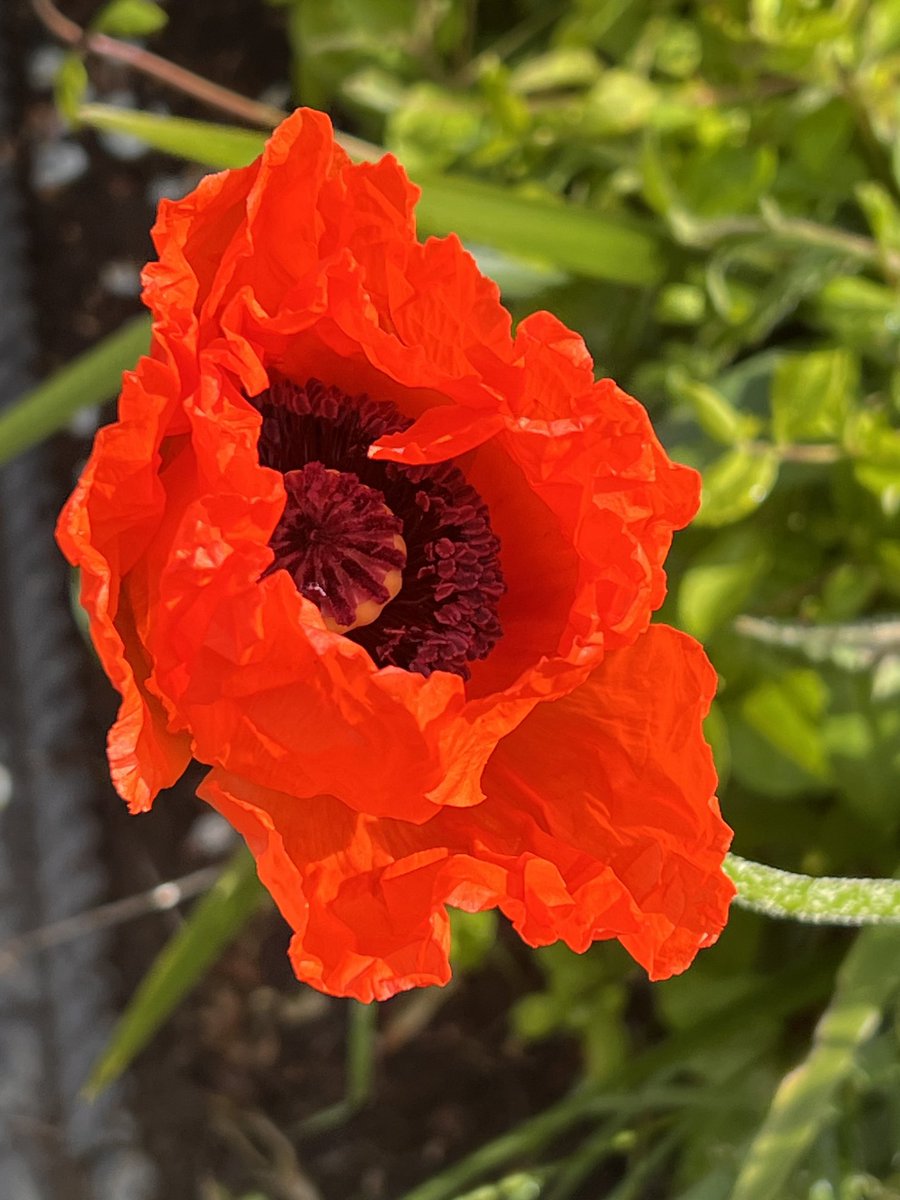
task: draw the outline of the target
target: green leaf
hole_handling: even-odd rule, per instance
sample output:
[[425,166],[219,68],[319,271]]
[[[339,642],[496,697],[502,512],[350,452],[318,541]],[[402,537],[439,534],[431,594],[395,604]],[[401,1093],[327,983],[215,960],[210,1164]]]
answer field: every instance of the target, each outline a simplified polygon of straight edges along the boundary
[[827,688],[819,675],[814,670],[796,669],[776,679],[764,678],[742,701],[741,712],[748,725],[791,763],[809,776],[811,781],[827,782],[831,776],[822,733],[822,719],[828,699]]
[[142,316],[136,318],[58,371],[0,415],[0,463],[37,443],[64,426],[79,409],[89,405],[102,403],[118,392],[123,371],[134,367],[139,357],[149,349],[150,335],[150,318]]
[[647,124],[660,102],[660,91],[642,75],[614,68],[605,70],[586,98],[583,113],[584,130],[589,136],[600,137],[622,135],[637,131]]
[[[429,61],[433,62],[436,29],[423,30],[421,21],[428,18],[416,0],[334,0],[289,0],[288,34],[294,54],[294,90],[302,102],[313,107],[327,109],[341,92],[344,82],[357,71],[371,65],[381,66],[398,78],[409,77],[415,70],[414,53],[417,41],[428,47]],[[430,6],[430,13],[446,12],[446,6]]]
[[527,59],[514,69],[510,76],[510,88],[517,93],[528,95],[541,92],[583,88],[595,82],[600,74],[601,68],[596,55],[586,47],[560,46]]
[[165,11],[153,0],[113,0],[102,8],[91,24],[92,30],[123,38],[141,38],[157,32],[166,25],[168,17]]
[[263,151],[267,135],[230,126],[167,116],[93,103],[82,105],[78,111],[79,120],[93,128],[127,134],[140,139],[156,149],[217,169],[240,167],[249,164]]
[[868,180],[857,185],[855,190],[857,199],[864,211],[873,233],[884,254],[900,253],[900,208],[886,188],[874,181]]
[[836,347],[800,355],[792,354],[782,359],[776,368],[773,380],[771,402],[774,434],[776,441],[782,444],[809,441],[840,441],[846,419],[856,399],[859,381],[859,363],[856,355],[850,350]]
[[490,142],[493,133],[481,98],[472,93],[451,93],[430,83],[421,83],[409,89],[402,105],[389,115],[385,136],[386,145],[408,168],[416,178],[428,172],[440,172],[450,168],[458,161],[472,155]]
[[697,148],[686,160],[678,175],[677,181],[683,205],[691,214],[700,217],[730,216],[736,213],[751,211],[772,185],[777,166],[775,152],[769,146],[762,146],[754,151],[747,147],[720,146],[704,147]]
[[672,283],[664,286],[661,290],[654,308],[654,317],[662,324],[687,325],[699,325],[707,313],[706,295],[704,290],[695,284],[681,283]]
[[896,290],[862,277],[842,276],[830,280],[822,289],[815,302],[814,317],[841,342],[880,362],[895,366],[898,354],[898,331],[900,327],[900,298]]
[[712,750],[721,788],[724,789],[728,782],[731,774],[731,752],[729,728],[720,703],[714,700],[703,724],[704,736]]
[[678,609],[679,625],[702,641],[706,641],[715,631],[739,612],[758,581],[771,565],[771,546],[761,530],[751,527],[739,527],[716,537],[713,542],[694,558],[682,578],[678,591]]
[[841,967],[834,996],[816,1028],[812,1048],[803,1063],[784,1078],[741,1166],[730,1200],[767,1200],[787,1194],[786,1186],[795,1168],[800,1164],[829,1118],[838,1089],[852,1074],[859,1049],[875,1034],[883,1013],[900,986],[900,932],[893,927],[871,928],[860,934]]
[[772,379],[778,364],[784,356],[784,350],[774,348],[751,355],[726,371],[717,379],[717,387],[739,411],[761,412],[768,410]]
[[[827,43],[837,38],[848,26],[855,16],[856,5],[852,3],[835,5],[823,12],[824,6],[812,6],[790,0],[750,0],[751,29],[759,39],[777,46],[804,49],[814,51],[823,43]],[[797,61],[804,61],[806,56],[798,56]]]
[[81,55],[75,52],[66,54],[58,70],[54,84],[54,94],[56,105],[63,116],[74,125],[78,123],[78,110],[84,98],[89,82],[87,70]]
[[900,509],[900,430],[888,424],[887,415],[882,409],[854,413],[845,429],[845,446],[854,461],[854,473],[860,484],[878,497],[885,513],[892,518]]
[[[822,780],[813,777],[771,742],[769,738],[758,731],[737,711],[730,709],[728,713],[729,748],[731,759],[731,777],[742,788],[747,789],[759,796],[781,801],[787,798],[803,798],[823,790]],[[803,830],[805,815],[792,808],[789,815],[785,805],[784,823],[770,833],[773,839],[795,840],[797,827]],[[803,730],[806,737],[816,738],[815,725]]]
[[249,919],[261,906],[267,895],[259,882],[253,858],[243,847],[231,860],[212,889],[192,910],[185,922],[157,957],[117,1025],[103,1054],[93,1069],[85,1088],[87,1096],[95,1096],[121,1075],[185,996],[200,980],[230,942],[234,940]]
[[343,95],[356,106],[366,108],[382,116],[387,116],[395,112],[403,105],[408,89],[401,81],[390,73],[376,66],[372,66],[358,71],[346,79],[342,86]]
[[659,42],[656,47],[655,60],[656,69],[673,78],[681,80],[693,77],[700,67],[704,52],[703,41],[699,29],[688,20],[668,19],[661,29]]
[[897,803],[897,783],[900,758],[900,658],[896,653],[881,655],[873,673],[842,673],[829,679],[831,694],[828,716],[823,725],[823,738],[837,785],[843,793],[842,802],[845,808],[886,840],[893,840],[900,825],[900,807]]
[[703,472],[703,486],[701,507],[694,524],[709,526],[720,526],[736,522],[754,511],[768,496],[777,480],[779,469],[779,457],[774,447],[762,447],[755,449],[736,448],[727,452]]
[[690,378],[684,371],[674,368],[669,374],[667,381],[670,389],[674,396],[690,405],[698,422],[709,436],[720,443],[732,446],[752,436],[759,428],[759,421],[739,412],[723,394],[709,385]]
[[466,247],[475,258],[480,270],[498,284],[505,301],[530,298],[552,287],[557,287],[567,282],[568,275],[545,263],[511,256],[491,247],[479,246],[469,242]]
[[817,198],[823,192],[844,198],[853,186],[863,167],[853,149],[854,120],[852,110],[843,99],[834,97],[799,115],[789,135],[787,167],[795,173],[806,188],[815,188]]
[[838,563],[824,579],[817,602],[810,598],[808,602],[809,614],[819,621],[848,622],[860,616],[869,607],[881,588],[881,573],[874,564],[851,560]]
[[650,285],[659,279],[664,269],[660,243],[650,229],[630,221],[611,219],[574,204],[531,199],[491,184],[461,177],[429,176],[417,178],[423,189],[417,212],[418,225],[424,232],[441,235],[454,232],[467,241],[491,245],[523,258],[542,260],[577,275],[635,285]]

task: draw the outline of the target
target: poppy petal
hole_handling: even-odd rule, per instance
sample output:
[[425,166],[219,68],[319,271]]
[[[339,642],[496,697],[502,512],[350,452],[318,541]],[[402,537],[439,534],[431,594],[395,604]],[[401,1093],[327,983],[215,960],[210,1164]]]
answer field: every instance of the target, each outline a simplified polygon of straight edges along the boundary
[[190,761],[190,739],[184,734],[170,734],[168,714],[153,685],[153,668],[137,628],[137,609],[146,607],[145,599],[129,580],[129,573],[149,544],[165,506],[154,457],[165,432],[176,419],[174,385],[169,365],[144,357],[135,372],[126,375],[120,405],[120,422],[99,431],[91,457],[76,489],[60,515],[55,532],[61,549],[81,568],[81,602],[89,615],[93,641],[105,670],[123,697],[108,743],[113,784],[135,813],[149,808],[158,791],[175,783]]
[[[560,936],[578,951],[597,938],[616,936],[655,980],[685,970],[699,949],[714,942],[723,928],[734,888],[721,869],[731,838],[715,799],[716,773],[701,725],[715,691],[716,676],[698,642],[668,627],[656,624],[631,645],[610,653],[582,686],[555,703],[539,705],[519,728],[500,743],[486,770],[483,785],[488,797],[484,806],[506,837],[525,840],[557,865],[575,904],[560,924],[548,926],[540,942]],[[610,869],[628,897],[630,919],[617,926],[596,921],[597,890],[606,888],[604,870]]]
[[446,904],[473,911],[499,906],[527,942],[540,946],[561,939],[580,952],[595,940],[617,937],[655,980],[685,970],[699,949],[716,941],[735,890],[720,869],[730,836],[714,801],[715,771],[700,726],[714,688],[714,674],[697,643],[665,626],[655,626],[634,645],[611,654],[586,684],[564,699],[541,706],[498,747],[485,772],[486,801],[471,810],[446,809],[423,825],[359,815],[331,796],[301,798],[259,788],[221,770],[210,773],[199,792],[244,834],[259,863],[260,874],[295,931],[290,954],[299,978],[330,993],[380,1000],[406,988],[444,982],[449,978]]

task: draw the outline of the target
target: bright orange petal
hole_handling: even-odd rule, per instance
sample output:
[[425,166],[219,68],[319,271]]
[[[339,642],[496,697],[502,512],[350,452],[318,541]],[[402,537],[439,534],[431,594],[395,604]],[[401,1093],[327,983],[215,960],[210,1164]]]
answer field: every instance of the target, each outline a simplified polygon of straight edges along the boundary
[[593,380],[593,364],[581,338],[547,313],[538,313],[522,322],[517,330],[516,349],[524,366],[524,391],[513,401],[514,415],[500,441],[533,490],[555,514],[565,538],[573,543],[580,560],[580,576],[567,641],[559,651],[569,655],[576,647],[600,644],[609,649],[632,642],[646,627],[665,596],[664,562],[675,530],[687,525],[699,506],[699,476],[693,470],[673,463],[659,444],[644,408],[609,379]]
[[299,978],[333,994],[382,999],[406,988],[444,982],[449,978],[446,904],[473,911],[499,906],[525,940],[539,946],[561,939],[580,952],[597,939],[618,938],[655,979],[684,970],[699,949],[716,941],[735,890],[720,869],[731,836],[714,801],[715,771],[700,728],[716,679],[700,648],[691,639],[659,625],[631,647],[612,653],[584,686],[565,699],[542,705],[496,751],[485,774],[486,801],[470,809],[446,808],[424,825],[363,815],[330,796],[298,797],[257,786],[220,770],[212,772],[199,791],[243,833],[259,862],[260,873],[295,932],[290,954]]
[[[593,939],[616,936],[655,979],[685,970],[698,949],[715,941],[724,924],[734,888],[720,869],[732,835],[719,814],[713,758],[702,734],[702,722],[715,690],[716,676],[698,643],[666,626],[653,626],[632,645],[611,653],[583,686],[555,703],[541,705],[497,749],[484,776],[492,822],[508,836],[543,845],[547,858],[557,865],[575,904],[555,933],[581,950]],[[620,925],[597,919],[596,895],[605,872],[610,870],[629,898],[630,917]]]
[[129,573],[145,551],[163,515],[164,498],[154,458],[166,430],[178,422],[172,371],[163,363],[146,357],[125,379],[119,422],[100,431],[88,464],[77,487],[61,513],[56,530],[58,543],[70,562],[81,569],[81,600],[90,617],[92,638],[106,672],[123,697],[117,720],[109,735],[109,753],[113,783],[134,812],[148,809],[159,790],[175,782],[190,760],[190,743],[186,735],[169,733],[167,714],[152,686],[152,666],[136,627],[135,599],[142,603],[127,581]]
[[445,983],[449,977],[449,933],[446,915],[435,891],[436,873],[448,854],[443,848],[418,850],[417,841],[424,841],[420,827],[362,816],[328,795],[302,799],[255,786],[238,777],[214,769],[197,791],[243,834],[257,860],[260,876],[294,931],[290,953],[298,978],[330,994],[353,996],[362,1001],[381,1000],[410,987]]

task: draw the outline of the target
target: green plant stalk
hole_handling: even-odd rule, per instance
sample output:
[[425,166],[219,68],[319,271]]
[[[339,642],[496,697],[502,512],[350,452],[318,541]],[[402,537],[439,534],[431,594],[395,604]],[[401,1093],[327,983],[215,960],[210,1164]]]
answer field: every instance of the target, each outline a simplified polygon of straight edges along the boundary
[[888,879],[813,877],[781,870],[749,861],[730,853],[725,860],[725,870],[738,889],[736,903],[745,908],[772,917],[793,919],[799,922],[844,925],[900,924],[900,880]]
[[669,227],[675,241],[692,249],[711,249],[727,239],[738,238],[769,237],[785,244],[821,249],[844,255],[869,267],[878,268],[886,264],[893,274],[900,268],[900,255],[891,252],[885,253],[872,238],[803,218],[786,217],[770,204],[764,208],[762,217],[740,216],[700,220],[676,211],[670,214]]
[[346,1085],[348,1102],[356,1108],[362,1107],[372,1094],[375,1070],[375,1043],[378,1013],[378,1003],[365,1004],[352,1000],[349,1021],[346,1067],[347,1080]]
[[781,1081],[766,1118],[749,1146],[730,1200],[766,1200],[785,1195],[788,1179],[812,1145],[830,1115],[837,1090],[851,1076],[859,1049],[876,1032],[883,1012],[900,988],[900,933],[895,928],[869,928],[859,935],[839,970],[835,992],[816,1029],[811,1049],[804,1062]]

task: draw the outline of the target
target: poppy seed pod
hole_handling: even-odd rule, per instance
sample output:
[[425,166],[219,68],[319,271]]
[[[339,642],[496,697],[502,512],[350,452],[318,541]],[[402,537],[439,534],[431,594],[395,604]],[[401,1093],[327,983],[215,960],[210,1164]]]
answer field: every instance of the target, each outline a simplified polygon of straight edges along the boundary
[[194,757],[211,768],[199,792],[245,836],[263,881],[294,931],[290,955],[298,977],[325,991],[369,1000],[449,979],[447,904],[471,911],[498,906],[532,946],[562,939],[577,951],[598,939],[618,938],[655,979],[681,970],[720,933],[734,889],[721,870],[730,835],[715,803],[715,771],[701,729],[716,679],[698,643],[649,619],[665,595],[663,563],[673,534],[697,511],[699,477],[668,460],[641,405],[595,371],[582,340],[546,312],[512,325],[497,291],[454,237],[417,241],[413,213],[417,192],[394,159],[351,165],[323,114],[299,109],[279,127],[254,165],[208,177],[183,201],[162,203],[154,237],[159,257],[144,274],[144,299],[154,316],[152,351],[124,381],[117,422],[99,433],[91,458],[58,523],[59,545],[82,573],[82,597],[101,662],[124,699],[108,741],[112,778],[134,812],[146,810]]

